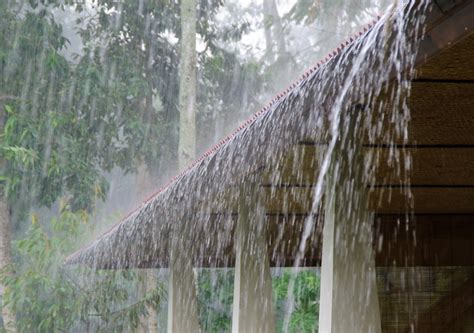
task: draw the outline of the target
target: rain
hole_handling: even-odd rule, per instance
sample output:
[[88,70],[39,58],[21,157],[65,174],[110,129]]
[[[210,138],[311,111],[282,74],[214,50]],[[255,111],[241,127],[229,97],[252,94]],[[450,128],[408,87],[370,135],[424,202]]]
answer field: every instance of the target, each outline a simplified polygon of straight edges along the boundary
[[179,1],[141,0],[7,0],[0,2],[0,302],[0,332],[465,332],[474,328],[474,287],[472,191],[474,132],[474,99],[472,67],[474,7],[472,1],[400,0],[183,0]]

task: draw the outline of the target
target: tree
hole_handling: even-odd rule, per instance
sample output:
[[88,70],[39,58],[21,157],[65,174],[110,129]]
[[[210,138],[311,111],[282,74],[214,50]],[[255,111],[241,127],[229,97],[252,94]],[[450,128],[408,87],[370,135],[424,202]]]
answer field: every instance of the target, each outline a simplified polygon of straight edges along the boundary
[[113,84],[118,89],[100,89],[95,97],[112,112],[118,108],[122,113],[122,125],[130,127],[123,134],[127,136],[133,131],[133,126],[140,125],[141,136],[128,141],[128,149],[131,154],[127,158],[135,159],[138,164],[144,163],[153,176],[157,176],[164,159],[173,159],[177,145],[174,133],[177,119],[177,98],[176,93],[178,85],[178,49],[171,37],[179,30],[179,17],[177,13],[179,8],[175,2],[163,1],[128,1],[98,0],[96,12],[92,18],[83,18],[85,24],[80,33],[85,44],[84,52],[86,56],[82,58],[81,62],[85,68],[94,67],[98,77]]
[[180,120],[179,139],[179,168],[182,169],[195,159],[196,149],[196,13],[197,5],[195,0],[181,0],[181,43],[180,66],[179,103]]
[[[11,231],[25,221],[31,206],[51,206],[59,197],[70,196],[70,206],[73,211],[84,209],[91,211],[96,201],[104,198],[108,188],[103,172],[118,166],[126,170],[133,170],[137,156],[143,156],[144,149],[133,149],[143,140],[146,126],[141,114],[130,106],[137,106],[141,98],[141,81],[132,76],[129,80],[105,80],[114,76],[113,66],[102,66],[99,50],[96,48],[87,53],[88,57],[74,66],[62,55],[61,50],[67,46],[67,41],[62,35],[61,26],[56,23],[52,14],[55,4],[38,6],[37,10],[25,7],[20,15],[12,5],[2,2],[0,6],[1,17],[0,32],[1,45],[0,58],[2,109],[2,133],[0,137],[1,192],[0,247],[0,268],[5,275],[11,275]],[[3,316],[6,323],[11,322],[11,330],[15,330],[14,326],[15,317],[7,306],[3,306]]]
[[294,278],[294,289],[292,290],[294,298],[294,308],[293,312],[289,314],[289,332],[317,332],[318,327],[319,311],[320,277],[314,271],[306,270],[298,272],[293,277],[291,270],[286,270],[280,275],[273,278],[274,302],[276,303],[277,319],[277,325],[280,331],[284,330],[283,326],[286,307],[286,302],[288,298],[290,279]]
[[[282,273],[272,277],[273,295],[274,308],[276,312],[276,325],[278,333],[284,331],[283,325],[287,309],[288,291],[291,279],[295,279],[293,293],[295,304],[294,309],[289,316],[289,332],[316,332],[318,328],[319,308],[320,278],[316,272],[311,270],[305,270],[293,273],[291,269],[284,269]],[[203,331],[208,332],[220,332],[229,331],[232,326],[232,314],[233,282],[234,274],[233,270],[202,269],[199,273],[198,278],[198,286],[199,290],[198,294],[200,315],[200,319]]]
[[[38,115],[36,107],[40,104],[50,107],[52,103],[51,96],[48,92],[55,84],[57,77],[63,75],[66,69],[62,58],[58,56],[57,52],[66,42],[60,35],[59,27],[47,21],[45,10],[36,15],[27,12],[24,20],[17,20],[17,13],[13,12],[3,1],[0,7],[1,14],[0,37],[2,47],[0,53],[0,70],[2,74],[2,79],[0,85],[0,94],[3,98],[1,123],[2,133],[0,139],[0,164],[2,171],[1,177],[0,204],[0,271],[7,275],[11,275],[11,237],[12,217],[20,215],[22,208],[30,204],[33,197],[45,201],[49,199],[40,195],[43,183],[33,179],[32,174],[44,174],[46,170],[39,159],[46,156],[37,152],[43,148],[38,146],[37,140],[39,136],[49,135],[45,123],[50,121],[49,114]],[[2,307],[3,321],[7,330],[16,331],[15,315],[8,306],[4,303]],[[34,75],[38,81],[33,90],[34,95],[29,105],[25,99],[26,92],[30,87]],[[41,125],[34,127],[25,125],[24,121],[28,117],[37,121],[41,119]],[[40,60],[26,59],[28,54],[37,53]],[[29,32],[38,29],[37,35],[30,35]],[[2,293],[8,292],[7,288],[1,285]],[[48,80],[51,84],[51,88],[47,86]],[[49,77],[44,74],[48,70]],[[31,113],[27,115],[27,108]],[[26,82],[22,82],[26,76]],[[45,158],[50,159],[50,155]]]
[[[267,58],[273,59],[281,57],[285,57],[287,52],[286,47],[285,37],[282,23],[275,0],[263,0],[264,23],[265,37]],[[277,43],[275,48],[275,42]]]
[[[11,231],[10,230],[10,224],[8,206],[5,199],[0,200],[0,274],[4,272],[7,276],[11,275],[10,267],[9,266],[11,262],[10,243],[11,243],[10,238]],[[14,314],[11,309],[6,303],[4,299],[4,296],[8,291],[7,287],[2,283],[0,285],[0,295],[2,298],[2,315],[4,326],[7,331],[16,331],[16,320]]]
[[199,314],[202,331],[207,332],[227,332],[232,330],[232,315],[233,293],[234,272],[230,269],[200,269],[197,280],[199,308]]
[[[99,75],[109,78],[113,71],[113,81],[123,82],[125,87],[135,87],[136,95],[126,100],[123,93],[110,96],[109,100],[121,101],[122,110],[133,110],[142,109],[142,121],[145,126],[142,139],[130,143],[132,151],[141,152],[140,156],[152,178],[162,180],[172,175],[164,168],[174,170],[174,165],[179,165],[180,122],[186,118],[181,116],[181,105],[188,96],[194,96],[193,108],[195,124],[199,116],[196,111],[198,103],[196,92],[196,67],[197,59],[195,38],[197,33],[207,47],[205,52],[199,54],[199,62],[206,65],[209,59],[214,58],[219,48],[217,40],[221,39],[213,17],[222,4],[222,0],[201,1],[198,6],[195,1],[193,11],[194,23],[190,23],[186,8],[190,8],[189,4],[172,1],[134,1],[130,0],[119,2],[112,0],[98,0],[97,5],[97,14],[90,18],[80,32],[86,45],[85,53],[89,55],[95,52],[99,53],[100,57],[94,56]],[[181,75],[181,54],[192,47],[193,49],[194,75]],[[183,43],[181,30],[190,25],[194,32],[194,39]],[[190,80],[195,80],[186,86],[195,91],[188,93],[186,89],[180,89],[185,76]],[[189,134],[195,138],[190,140],[192,145],[196,145],[196,138],[201,134],[197,128]],[[196,149],[193,149],[188,161],[194,158]],[[82,62],[92,61],[88,55]],[[101,100],[105,100],[103,91],[101,91]],[[181,20],[182,11],[186,17]]]
[[67,202],[62,201],[57,215],[50,220],[47,227],[43,226],[38,215],[32,215],[32,222],[26,235],[13,243],[17,259],[14,265],[17,274],[9,276],[3,276],[2,280],[9,288],[5,296],[11,307],[18,315],[18,329],[22,332],[45,332],[68,331],[75,326],[77,330],[103,332],[133,330],[138,327],[141,317],[146,314],[149,308],[158,306],[163,292],[156,288],[144,297],[135,297],[132,291],[141,283],[140,276],[133,271],[93,271],[86,268],[68,267],[63,266],[65,256],[73,250],[84,236],[86,230],[92,228],[89,214],[84,210],[71,212]]

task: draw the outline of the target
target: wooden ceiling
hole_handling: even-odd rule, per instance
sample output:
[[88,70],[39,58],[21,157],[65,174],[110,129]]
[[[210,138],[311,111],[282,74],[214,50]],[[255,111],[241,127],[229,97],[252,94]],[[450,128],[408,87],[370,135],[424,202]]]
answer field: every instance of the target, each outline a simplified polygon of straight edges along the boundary
[[[474,35],[470,35],[450,48],[444,50],[418,69],[418,74],[412,85],[410,101],[409,143],[394,147],[400,151],[401,161],[396,165],[388,166],[388,154],[394,149],[383,142],[364,142],[365,155],[379,154],[381,162],[375,176],[375,184],[370,185],[375,188],[392,189],[392,200],[382,200],[381,205],[373,207],[378,214],[406,214],[406,197],[399,189],[401,185],[410,185],[415,201],[414,212],[423,214],[474,213]],[[287,213],[302,214],[309,213],[312,193],[311,187],[316,183],[318,162],[326,146],[306,140],[292,150],[281,164],[281,177],[278,184],[272,183],[271,177],[267,176],[263,183],[263,191],[273,191],[274,195],[266,203],[268,213]],[[412,159],[408,184],[401,184],[398,172],[405,169],[403,157],[407,151]],[[379,202],[380,191],[374,190],[372,194],[374,202]],[[275,171],[269,170],[269,175]],[[396,184],[391,183],[396,180]]]

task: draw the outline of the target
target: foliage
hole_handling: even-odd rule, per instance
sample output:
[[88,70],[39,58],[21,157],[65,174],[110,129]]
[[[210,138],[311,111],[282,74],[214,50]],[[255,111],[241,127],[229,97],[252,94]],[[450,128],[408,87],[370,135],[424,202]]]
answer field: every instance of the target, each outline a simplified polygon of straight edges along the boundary
[[[319,276],[313,271],[305,270],[297,273],[294,279],[294,287],[293,291],[294,303],[294,309],[290,316],[289,325],[289,332],[316,332],[318,327],[319,309],[320,281]],[[277,327],[281,330],[283,326],[286,302],[288,298],[288,294],[290,282],[292,275],[291,271],[285,271],[282,275],[275,277],[273,281],[273,287],[276,306],[277,318]]]
[[232,270],[208,269],[199,271],[197,284],[198,288],[198,295],[199,315],[201,327],[204,332],[226,332],[231,331],[232,323],[232,317],[231,313],[233,300],[233,285],[234,273]]
[[[70,90],[70,77],[75,71],[60,52],[67,45],[67,41],[62,35],[62,28],[53,19],[48,10],[43,9],[36,13],[27,11],[23,18],[19,18],[15,13],[7,8],[2,8],[2,21],[0,25],[0,54],[4,55],[0,60],[0,70],[2,77],[0,84],[0,96],[12,96],[0,106],[5,110],[2,119],[3,130],[0,136],[0,158],[2,170],[1,184],[4,193],[11,203],[14,215],[18,215],[16,221],[24,219],[20,212],[27,212],[31,205],[50,206],[58,197],[68,194],[72,197],[71,204],[74,209],[90,208],[97,198],[104,198],[107,187],[101,168],[106,163],[99,146],[90,143],[97,132],[77,109],[68,105],[67,101]],[[96,116],[94,125],[105,123],[106,119]]]
[[31,227],[25,237],[16,241],[14,248],[19,259],[14,265],[15,275],[6,276],[0,275],[2,281],[8,288],[4,298],[18,314],[18,329],[23,332],[43,332],[66,331],[75,326],[106,332],[130,330],[137,327],[148,306],[157,307],[160,301],[162,292],[159,288],[140,298],[130,292],[139,284],[139,275],[132,271],[110,271],[96,272],[63,266],[65,254],[70,253],[86,229],[90,228],[89,217],[86,211],[70,212],[68,205],[62,205],[58,216],[50,221],[50,232],[38,221],[38,217],[33,214]]
[[[98,0],[97,5],[97,15],[83,23],[87,23],[79,30],[85,43],[84,54],[79,66],[86,68],[92,67],[97,78],[101,78],[110,85],[102,87],[96,85],[87,91],[87,95],[103,104],[101,109],[121,109],[122,119],[127,119],[127,123],[122,123],[124,134],[128,138],[127,145],[132,158],[140,158],[145,162],[151,172],[155,172],[166,162],[175,162],[177,157],[178,129],[178,93],[180,34],[180,11],[179,2],[171,1],[139,1],[129,0],[120,2],[109,0]],[[231,118],[232,125],[247,112],[250,104],[253,112],[257,109],[254,101],[250,99],[261,83],[256,78],[255,64],[242,64],[235,54],[226,49],[226,44],[240,39],[248,27],[248,23],[244,21],[235,23],[232,28],[221,32],[214,17],[223,2],[222,0],[199,1],[197,25],[198,38],[206,46],[198,55],[198,93],[197,97],[198,109],[197,115],[198,145],[201,150],[214,140],[216,115]],[[135,136],[131,135],[136,128],[136,124],[143,124]],[[114,91],[110,87],[117,87]]]
[[[105,113],[120,125],[120,136],[124,149],[123,160],[143,158],[147,165],[155,167],[162,153],[169,152],[163,143],[166,137],[172,134],[172,124],[176,119],[176,94],[171,93],[177,91],[178,63],[178,48],[165,38],[165,31],[172,33],[177,30],[179,19],[176,15],[179,8],[176,3],[164,1],[120,1],[98,0],[97,5],[97,14],[79,23],[84,25],[79,31],[85,45],[78,69],[81,73],[77,79],[77,83],[88,82],[88,89],[78,93],[78,102],[85,99],[93,103],[84,103],[83,114]],[[154,106],[154,99],[158,99],[161,105],[159,109]],[[103,144],[105,148],[110,141]]]
[[[309,270],[300,271],[295,274],[289,269],[285,269],[282,274],[273,276],[272,280],[274,309],[276,316],[276,323],[278,332],[282,332],[287,309],[288,291],[292,276],[294,279],[294,287],[293,291],[294,303],[294,308],[290,316],[289,325],[289,332],[317,332],[319,313],[319,306],[320,280],[319,276],[315,271]],[[203,332],[226,332],[231,330],[232,322],[233,287],[234,271],[230,269],[228,270],[212,269],[204,269],[199,271],[197,284],[198,288],[199,315]]]
[[321,5],[321,1],[306,0],[302,0],[296,2],[291,9],[285,16],[285,19],[292,20],[298,22],[302,22],[307,25],[312,24],[318,18],[319,10]]

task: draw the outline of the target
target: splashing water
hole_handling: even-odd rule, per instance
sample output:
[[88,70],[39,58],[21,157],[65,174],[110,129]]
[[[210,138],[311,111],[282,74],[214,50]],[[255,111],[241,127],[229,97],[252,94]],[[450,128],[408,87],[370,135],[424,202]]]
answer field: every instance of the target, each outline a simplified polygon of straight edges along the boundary
[[[218,145],[124,220],[85,249],[69,258],[70,263],[84,263],[97,268],[157,267],[168,265],[170,244],[177,244],[189,254],[186,260],[192,259],[195,266],[216,265],[216,258],[220,258],[219,265],[232,265],[231,245],[239,199],[250,183],[261,182],[263,170],[267,172],[272,184],[280,184],[283,180],[284,156],[300,142],[308,138],[324,148],[315,177],[316,181],[312,189],[310,212],[306,218],[293,265],[294,272],[303,263],[310,239],[318,225],[317,215],[321,208],[325,191],[325,181],[332,166],[348,156],[340,156],[339,146],[347,146],[350,155],[366,140],[370,143],[381,142],[389,147],[408,141],[407,126],[410,119],[408,100],[418,44],[428,2],[400,1],[365,34],[347,46],[339,53],[307,74],[284,95],[276,99],[243,127]],[[366,184],[373,184],[378,161],[382,158],[380,151],[371,152],[362,168],[356,165],[350,175],[362,174]],[[388,179],[389,183],[401,183],[406,198],[412,198],[409,187],[409,163],[405,163],[405,169],[398,171],[398,179]],[[344,129],[353,110],[359,111],[359,126],[356,137],[345,135]],[[289,319],[294,307],[294,279],[291,279],[288,290],[289,296],[284,323],[285,333],[289,328]],[[409,152],[389,148],[389,163],[398,166],[401,159],[410,161]],[[297,164],[292,169],[296,179],[302,181],[305,177]],[[265,200],[271,200],[279,194],[273,187]],[[244,198],[250,207],[252,196]],[[275,257],[275,262],[284,262],[284,258]],[[352,191],[351,186],[345,186],[342,191]],[[287,201],[281,211],[289,210]],[[336,171],[335,182],[341,181]],[[337,209],[356,209],[353,207],[341,207]]]

